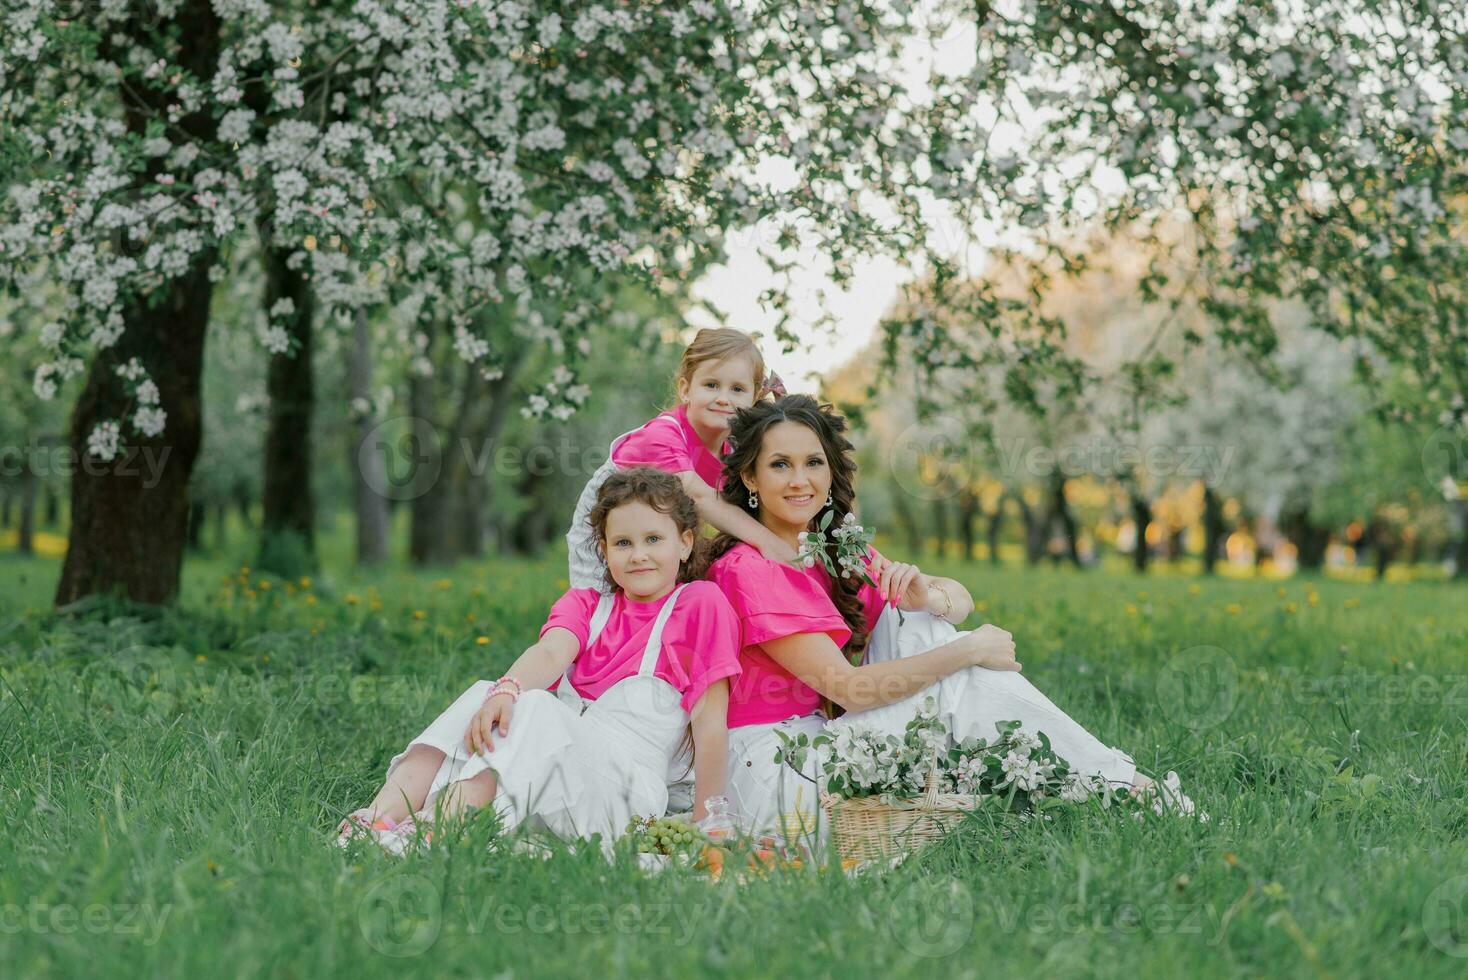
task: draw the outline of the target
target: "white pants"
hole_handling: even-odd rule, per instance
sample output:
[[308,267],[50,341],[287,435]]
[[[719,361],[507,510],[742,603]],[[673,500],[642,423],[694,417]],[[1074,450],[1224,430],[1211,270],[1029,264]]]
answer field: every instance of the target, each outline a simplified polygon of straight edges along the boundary
[[[808,754],[804,775],[773,760],[780,744],[777,730],[792,737],[845,727],[901,735],[928,697],[936,699],[939,720],[957,741],[972,736],[997,737],[997,722],[1019,719],[1025,731],[1046,733],[1056,754],[1068,761],[1075,772],[1098,775],[1117,785],[1130,785],[1137,771],[1131,756],[1103,744],[1055,705],[1019,673],[974,667],[961,670],[908,698],[884,706],[846,714],[828,723],[821,715],[808,715],[773,724],[745,726],[730,730],[729,792],[737,811],[758,830],[773,832],[815,823],[820,792],[814,781],[819,761],[815,752]],[[906,612],[900,629],[895,608],[885,608],[870,638],[865,661],[869,663],[913,656],[942,645],[962,634],[950,624],[925,612]]]
[[[492,751],[470,754],[463,743],[469,724],[485,701],[493,684],[479,680],[408,745],[429,745],[445,755],[424,803],[430,810],[439,793],[449,785],[492,769],[498,778],[494,806],[506,827],[545,827],[565,839],[586,838],[598,832],[605,847],[624,832],[631,815],[663,815],[667,806],[666,756],[658,756],[628,732],[627,720],[614,717],[617,698],[593,701],[582,715],[547,690],[527,690],[516,700],[508,734],[502,737],[496,731]],[[407,753],[407,749],[389,762],[388,775]]]

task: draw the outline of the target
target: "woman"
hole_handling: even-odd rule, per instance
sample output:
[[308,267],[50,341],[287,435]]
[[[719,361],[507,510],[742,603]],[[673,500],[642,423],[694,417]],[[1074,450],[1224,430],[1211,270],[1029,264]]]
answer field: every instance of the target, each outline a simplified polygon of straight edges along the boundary
[[[991,625],[959,633],[952,624],[964,621],[975,609],[968,591],[955,580],[926,575],[914,565],[894,562],[870,548],[866,564],[876,588],[852,576],[833,580],[820,562],[803,570],[773,562],[736,539],[721,534],[709,548],[707,577],[720,586],[741,621],[741,675],[729,692],[730,796],[744,818],[763,830],[779,828],[782,815],[799,810],[809,821],[817,804],[811,758],[806,777],[775,761],[780,731],[792,736],[847,726],[900,734],[927,697],[936,698],[940,717],[954,739],[996,736],[995,722],[1018,718],[1027,731],[1046,733],[1054,750],[1079,773],[1107,780],[1109,784],[1156,792],[1128,755],[1099,741],[1021,677],[1010,634]],[[749,510],[778,536],[796,546],[802,533],[817,528],[825,511],[834,510],[833,527],[854,511],[854,466],[844,418],[806,395],[790,395],[739,411],[730,429],[731,452],[724,457],[724,498]],[[1175,775],[1169,774],[1167,788],[1175,805],[1191,813],[1191,802],[1176,792]],[[829,722],[820,709],[823,698],[845,713]],[[901,628],[885,610],[890,603],[906,612]]]

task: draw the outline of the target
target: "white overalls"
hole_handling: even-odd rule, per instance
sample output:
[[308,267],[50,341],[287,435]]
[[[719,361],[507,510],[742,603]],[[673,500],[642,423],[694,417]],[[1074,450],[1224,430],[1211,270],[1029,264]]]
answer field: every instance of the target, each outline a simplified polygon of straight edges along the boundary
[[[775,731],[783,731],[791,738],[842,729],[873,730],[901,737],[927,696],[936,699],[939,720],[957,741],[973,736],[996,738],[996,723],[1017,718],[1028,733],[1045,732],[1055,753],[1069,762],[1073,771],[1101,776],[1114,785],[1129,786],[1137,770],[1130,755],[1105,745],[1055,705],[1020,673],[970,667],[959,671],[905,699],[880,707],[848,713],[829,723],[821,714],[798,716],[776,723],[730,728],[729,793],[734,809],[760,829],[778,831],[784,826],[800,826],[799,812],[808,823],[814,821],[819,797],[817,786],[787,766],[772,761],[781,744]],[[885,607],[871,634],[863,662],[872,663],[914,656],[951,641],[961,634],[953,625],[927,612],[906,612],[901,627],[894,607]],[[806,777],[817,773],[817,753],[807,755]]]
[[[410,744],[435,747],[446,756],[429,789],[426,805],[431,808],[437,795],[449,784],[492,769],[498,778],[494,805],[506,828],[545,826],[564,839],[587,838],[599,832],[604,848],[623,833],[631,816],[662,816],[668,803],[666,777],[690,719],[682,708],[680,692],[654,673],[661,650],[662,633],[684,586],[678,586],[658,612],[636,674],[620,680],[595,700],[584,701],[571,685],[568,671],[555,691],[526,690],[515,703],[507,736],[494,733],[492,750],[470,755],[463,742],[469,725],[489,695],[493,682],[481,680],[472,686]],[[612,611],[613,597],[603,593],[591,621],[586,648],[599,636]],[[389,762],[389,773],[407,753],[407,749]]]
[[[606,594],[608,587],[606,580],[606,564],[598,552],[589,518],[601,486],[610,475],[622,469],[611,459],[623,441],[643,427],[638,427],[617,437],[612,441],[607,458],[591,476],[578,499],[571,524],[566,536],[568,555],[568,580],[570,588],[594,588]],[[669,416],[661,415],[654,417],[648,424],[660,420],[678,427],[677,422]],[[678,434],[680,439],[684,436],[680,426]]]

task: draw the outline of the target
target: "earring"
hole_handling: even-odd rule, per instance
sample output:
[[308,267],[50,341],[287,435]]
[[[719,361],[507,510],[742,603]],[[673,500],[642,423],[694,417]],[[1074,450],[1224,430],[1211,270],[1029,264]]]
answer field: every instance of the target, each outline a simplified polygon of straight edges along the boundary
[[759,505],[757,492],[751,491],[749,494],[748,503],[748,507],[753,510],[757,510]]
[[830,491],[828,491],[828,495],[824,505],[827,507],[831,507],[833,504],[833,499],[832,495]]

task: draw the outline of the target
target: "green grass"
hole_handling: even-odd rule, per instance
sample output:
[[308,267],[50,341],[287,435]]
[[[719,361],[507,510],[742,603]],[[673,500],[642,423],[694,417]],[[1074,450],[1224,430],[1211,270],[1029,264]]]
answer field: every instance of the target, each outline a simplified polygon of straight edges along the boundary
[[61,618],[47,610],[58,564],[0,554],[0,955],[5,975],[388,976],[606,975],[855,976],[1462,976],[1468,967],[1468,600],[1463,588],[1439,583],[1262,582],[947,565],[985,606],[978,617],[1012,629],[1028,677],[1089,728],[1154,771],[1174,769],[1214,821],[1146,820],[1088,809],[1001,832],[975,824],[893,872],[856,878],[798,870],[712,884],[680,869],[656,876],[586,853],[557,852],[547,859],[492,850],[488,825],[408,860],[326,846],[334,822],[377,788],[387,759],[472,680],[495,676],[534,636],[565,572],[560,559],[462,565],[450,571],[351,573],[348,540],[334,534],[324,543],[326,570],[305,587],[238,574],[238,553],[191,559],[181,608],[152,616],[117,609]]

